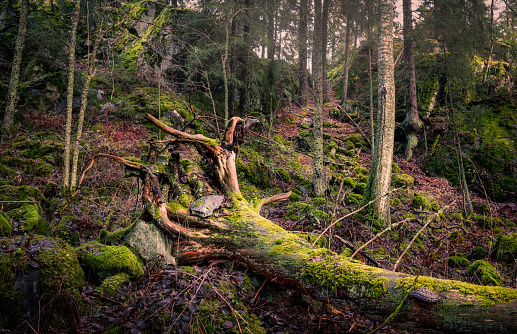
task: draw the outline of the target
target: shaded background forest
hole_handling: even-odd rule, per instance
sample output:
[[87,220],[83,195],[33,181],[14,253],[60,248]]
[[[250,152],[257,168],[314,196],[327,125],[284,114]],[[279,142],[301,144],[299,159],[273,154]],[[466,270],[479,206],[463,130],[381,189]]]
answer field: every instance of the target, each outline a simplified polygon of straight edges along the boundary
[[[249,0],[185,2],[179,1],[1,1],[0,6],[0,115],[4,119],[0,147],[0,229],[3,256],[31,246],[18,237],[37,234],[63,240],[70,249],[98,237],[100,230],[113,231],[130,225],[142,212],[137,182],[123,177],[123,169],[103,160],[85,179],[78,196],[62,211],[82,171],[95,153],[108,153],[139,160],[149,149],[148,139],[164,139],[143,116],[149,113],[170,125],[189,125],[189,131],[219,139],[230,116],[253,116],[261,120],[263,128],[241,148],[237,166],[242,194],[250,200],[294,189],[289,202],[267,207],[267,217],[288,230],[321,233],[334,219],[357,208],[362,199],[371,162],[372,131],[377,114],[377,3],[369,0],[324,0],[322,20],[315,20],[312,0],[260,1]],[[413,41],[418,119],[422,123],[417,132],[418,142],[410,159],[406,161],[407,76],[401,4],[397,3],[393,58],[395,66],[396,104],[395,150],[392,183],[397,190],[390,201],[393,221],[409,221],[368,247],[367,253],[387,268],[392,266],[431,212],[440,216],[427,235],[419,237],[398,270],[491,285],[516,287],[517,223],[517,113],[515,86],[517,79],[517,1],[432,0],[412,5],[413,28],[406,37]],[[317,197],[312,189],[312,124],[315,81],[313,69],[322,67],[325,194]],[[347,241],[359,247],[384,228],[373,216],[356,215],[338,225],[320,245],[348,253]],[[27,10],[16,95],[8,97],[25,5]],[[366,331],[372,325],[347,313],[337,316],[331,312],[326,315],[331,332],[334,320],[353,327],[354,320]],[[89,282],[88,289],[80,279],[72,284],[86,301],[101,281]],[[462,171],[474,207],[469,215],[461,203]],[[288,329],[257,308],[268,331]],[[205,168],[203,162],[186,156],[182,163],[186,169]],[[2,256],[2,267],[16,277],[16,266]],[[77,150],[76,164],[67,175],[67,146],[71,162]],[[233,283],[243,284],[241,273],[230,272]],[[2,284],[2,300],[16,300]],[[0,317],[0,327],[14,327],[10,320]],[[13,122],[5,121],[12,102]],[[77,25],[75,45],[71,44],[75,20]],[[43,249],[55,247],[29,239]],[[205,315],[214,313],[203,304]],[[314,55],[321,50],[320,64]],[[277,301],[268,299],[271,310]],[[73,116],[67,126],[67,111]],[[315,35],[315,22],[321,26]],[[212,320],[215,327],[225,325]]]

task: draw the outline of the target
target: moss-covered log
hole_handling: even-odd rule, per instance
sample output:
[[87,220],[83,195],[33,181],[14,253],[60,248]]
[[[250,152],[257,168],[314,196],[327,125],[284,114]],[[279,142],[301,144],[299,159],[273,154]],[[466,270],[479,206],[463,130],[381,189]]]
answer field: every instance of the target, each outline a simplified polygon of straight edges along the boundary
[[[146,219],[151,220],[179,240],[174,247],[174,255],[178,264],[191,264],[213,258],[228,258],[245,265],[251,270],[273,282],[310,295],[317,299],[329,302],[339,308],[347,308],[381,323],[394,311],[412,287],[426,287],[440,295],[441,300],[436,303],[425,303],[409,298],[391,324],[400,328],[425,333],[459,333],[514,333],[517,328],[517,290],[500,287],[481,286],[458,281],[421,277],[416,280],[413,276],[368,266],[359,261],[315,247],[302,235],[287,231],[260,215],[260,207],[271,198],[258,203],[248,203],[241,195],[238,187],[231,186],[233,182],[219,181],[231,203],[226,216],[201,218],[190,214],[189,210],[179,198],[166,204],[162,195],[160,181],[167,179],[151,166],[139,165],[120,158],[104,155],[123,164],[141,177],[144,182],[143,196],[148,214]],[[200,135],[192,135],[167,127],[157,119],[147,117],[164,131],[176,137],[178,141],[194,145],[202,155],[214,164],[227,166],[220,170],[236,176],[234,160],[227,160],[230,151],[236,154],[244,132],[238,134],[237,129],[246,130],[245,121],[238,119],[230,121],[224,143],[220,146],[212,140]],[[285,200],[285,194],[271,200]],[[214,172],[213,178],[222,175]]]
[[[255,209],[242,199],[234,198],[231,217],[203,221],[211,228],[204,229],[205,239],[192,239],[179,245],[174,255],[179,264],[189,264],[210,258],[223,257],[233,259],[272,281],[303,292],[323,301],[328,301],[335,306],[342,309],[346,307],[373,320],[381,322],[393,312],[413,284],[416,277],[369,266],[341,255],[329,253],[328,249],[312,247],[303,236],[287,231],[259,215]],[[512,333],[517,329],[517,291],[509,288],[481,286],[463,282],[426,277],[419,277],[415,287],[426,287],[440,295],[441,299],[438,303],[431,304],[409,299],[393,322],[395,327],[421,332]]]

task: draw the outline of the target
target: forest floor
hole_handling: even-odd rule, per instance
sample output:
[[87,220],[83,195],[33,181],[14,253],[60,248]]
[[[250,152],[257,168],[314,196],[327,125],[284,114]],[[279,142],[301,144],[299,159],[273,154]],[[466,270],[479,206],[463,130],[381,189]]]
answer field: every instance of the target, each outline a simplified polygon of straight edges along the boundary
[[[146,264],[144,275],[133,282],[125,282],[113,296],[101,295],[95,290],[99,283],[89,282],[82,292],[82,298],[89,312],[83,316],[77,329],[81,333],[108,332],[117,328],[118,332],[138,333],[142,332],[213,333],[216,324],[222,325],[226,332],[239,333],[241,323],[259,321],[267,333],[367,333],[378,325],[346,310],[338,310],[326,304],[312,300],[300,293],[287,290],[262,279],[231,261],[216,261],[189,268],[161,267],[155,263]],[[502,233],[514,231],[517,220],[517,203],[488,203],[491,212],[474,222],[460,215],[462,204],[461,192],[445,179],[427,175],[421,170],[422,156],[417,155],[414,162],[408,162],[396,154],[394,159],[401,173],[411,175],[415,181],[411,189],[400,189],[394,195],[399,201],[392,205],[393,221],[404,221],[412,212],[412,219],[372,242],[365,251],[386,269],[391,269],[406,246],[411,245],[398,270],[441,278],[455,279],[476,283],[477,277],[466,275],[467,268],[452,266],[448,259],[451,255],[462,255],[470,260],[484,259],[492,263],[502,278],[503,285],[516,289],[515,268],[502,266],[490,257],[490,247]],[[79,243],[95,239],[101,229],[115,230],[130,224],[134,212],[140,210],[139,194],[134,192],[135,181],[123,178],[124,170],[108,161],[101,161],[87,175],[81,191],[69,209],[78,219],[71,231],[81,235]],[[334,220],[358,208],[358,204],[346,204],[343,199],[352,189],[344,189],[341,183],[340,192],[329,195],[324,203],[315,203],[309,192],[302,191],[298,202],[312,203],[315,207],[330,214],[323,223],[291,201],[280,202],[263,209],[263,215],[288,230],[318,234]],[[98,114],[87,120],[89,124],[100,124],[100,131],[90,127],[85,131],[89,146],[105,153],[139,156],[144,153],[144,143],[153,133],[144,125],[129,121],[111,122],[107,114]],[[328,247],[335,252],[349,251],[343,239],[358,246],[373,238],[375,233],[370,222],[351,216],[331,230]],[[279,110],[273,133],[290,140],[298,135],[304,117],[310,117],[310,111],[290,105]],[[433,213],[411,207],[413,194],[427,194],[443,211],[442,219],[431,224],[412,245],[409,241]],[[359,119],[357,125],[332,119],[327,114],[324,121],[334,124],[324,130],[333,138],[342,138],[359,133],[369,136],[369,125]],[[62,132],[63,115],[25,113],[26,122],[41,131]],[[277,165],[292,168],[279,156],[274,144],[270,141],[264,146],[264,133],[251,133],[246,147],[271,147],[264,155],[272,157]],[[49,181],[60,183],[60,172],[54,172],[50,178],[37,180],[21,175],[15,184],[39,186]],[[354,163],[355,170],[368,170],[370,163],[370,150],[364,148],[358,151]],[[273,186],[285,191],[298,187],[295,181],[286,182],[275,177]],[[300,163],[310,168],[312,161],[311,155],[297,152]],[[488,204],[486,200],[472,194],[476,209]],[[380,333],[402,333],[387,326]],[[63,214],[55,212],[50,218],[57,222]],[[207,308],[206,300],[219,302]],[[285,213],[296,211],[295,219]],[[358,255],[359,259],[370,264],[368,260]],[[167,315],[165,309],[175,310]],[[254,313],[258,318],[245,316]],[[220,314],[228,315],[223,320]]]

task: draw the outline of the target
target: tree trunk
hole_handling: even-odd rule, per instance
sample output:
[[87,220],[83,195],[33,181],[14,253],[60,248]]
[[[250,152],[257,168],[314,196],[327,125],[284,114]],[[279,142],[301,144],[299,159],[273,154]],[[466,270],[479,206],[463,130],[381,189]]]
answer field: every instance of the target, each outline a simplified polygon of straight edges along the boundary
[[316,196],[319,197],[324,196],[325,192],[324,158],[323,155],[323,121],[322,104],[323,100],[322,81],[322,49],[321,45],[322,25],[322,4],[321,0],[315,0],[315,23],[313,43],[314,47],[314,55],[313,53],[315,68],[313,69],[314,83],[314,97],[313,120],[313,189]]
[[366,4],[367,8],[367,26],[368,32],[367,30],[368,48],[368,65],[369,87],[369,103],[370,117],[371,139],[371,151],[374,152],[375,140],[375,128],[374,124],[375,124],[374,110],[373,99],[373,84],[372,63],[372,59],[373,47],[372,38],[371,15],[371,2],[367,0]]
[[348,84],[349,66],[349,55],[350,43],[351,25],[350,14],[347,14],[346,32],[345,39],[345,56],[344,54],[345,59],[344,74],[343,78],[342,95],[342,99],[341,103],[344,107],[345,102],[348,98],[347,93]]
[[18,98],[17,91],[19,82],[21,62],[25,43],[28,9],[28,0],[21,0],[20,18],[15,46],[15,50],[11,72],[7,97],[7,105],[4,116],[2,127],[6,132],[10,132],[13,125],[15,110]]
[[463,282],[425,277],[417,278],[413,276],[368,266],[359,261],[330,252],[325,248],[316,248],[301,235],[287,231],[259,215],[260,207],[267,202],[286,199],[289,193],[278,195],[257,204],[249,204],[239,195],[236,177],[234,159],[228,157],[237,152],[245,132],[252,123],[234,117],[227,128],[224,143],[220,146],[213,140],[201,135],[192,135],[168,127],[148,114],[147,118],[165,132],[175,137],[177,142],[194,145],[216,170],[226,163],[225,171],[233,170],[232,183],[221,179],[221,184],[226,184],[231,193],[231,212],[227,216],[200,218],[189,213],[187,208],[171,209],[177,207],[177,203],[164,203],[160,182],[167,179],[162,172],[152,172],[164,169],[141,165],[120,158],[103,154],[95,156],[110,158],[119,162],[142,179],[144,186],[142,192],[148,219],[153,221],[177,240],[172,250],[178,265],[188,265],[216,258],[230,259],[247,267],[256,274],[276,283],[312,296],[319,300],[331,303],[338,309],[352,311],[379,322],[384,321],[405,298],[411,287],[425,287],[439,294],[441,299],[433,304],[410,299],[404,305],[392,326],[414,332],[431,333],[512,333],[517,327],[517,318],[513,315],[517,310],[517,290],[500,287],[485,287]]
[[321,57],[322,67],[322,87],[323,101],[327,100],[327,54],[328,32],[329,8],[330,8],[332,0],[323,0],[322,16],[321,37],[321,47],[322,53]]
[[393,4],[392,0],[380,0],[379,5],[379,31],[378,54],[378,109],[377,124],[374,150],[372,158],[372,163],[368,180],[363,199],[363,203],[367,203],[376,198],[383,197],[372,205],[373,215],[374,219],[378,219],[386,223],[390,223],[390,213],[389,198],[388,194],[390,190],[393,149],[394,143],[395,115],[395,96],[394,73],[393,48]]
[[307,17],[308,5],[308,0],[300,0],[300,6],[299,11],[300,15],[299,22],[299,85],[300,92],[299,101],[300,107],[305,107],[308,102],[308,89],[307,66],[307,27],[308,21]]
[[103,20],[101,18],[101,22],[99,22],[98,28],[95,36],[95,40],[89,64],[88,65],[88,72],[87,79],[83,88],[83,91],[79,116],[77,132],[74,147],[73,157],[72,161],[71,180],[70,186],[73,191],[77,183],[78,158],[79,158],[80,143],[82,136],[82,131],[84,120],[85,112],[87,104],[88,93],[90,89],[90,83],[92,78],[95,74],[96,68],[96,57],[98,48],[100,43],[102,27]]
[[69,50],[68,84],[67,93],[67,114],[65,132],[65,142],[64,165],[63,184],[65,188],[68,188],[70,184],[70,163],[71,141],[72,117],[72,109],[73,99],[74,83],[75,61],[76,37],[77,27],[79,19],[80,0],[76,0],[73,14],[71,32],[71,40]]
[[485,72],[483,78],[483,84],[485,84],[488,77],[492,55],[494,44],[494,25],[493,27],[494,21],[494,0],[491,1],[490,14],[490,29],[489,27],[490,33],[490,46],[489,53],[487,58]]
[[406,85],[406,117],[402,124],[405,131],[406,137],[405,159],[408,161],[412,158],[413,152],[418,143],[418,136],[421,130],[422,124],[418,112],[416,89],[416,81],[414,55],[413,53],[414,45],[412,34],[412,19],[411,0],[403,0],[403,24],[404,46],[405,73]]

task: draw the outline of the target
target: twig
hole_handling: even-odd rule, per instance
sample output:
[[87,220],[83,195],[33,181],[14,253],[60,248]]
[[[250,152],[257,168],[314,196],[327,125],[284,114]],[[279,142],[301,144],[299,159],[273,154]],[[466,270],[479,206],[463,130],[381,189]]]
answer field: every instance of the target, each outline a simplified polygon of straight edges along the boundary
[[338,235],[334,235],[334,236],[348,247],[355,251],[354,255],[358,252],[363,256],[366,258],[373,264],[377,267],[383,268],[382,267],[374,258],[373,258],[363,251],[359,249],[354,245],[350,242],[342,238]]
[[[396,262],[392,270],[392,271],[396,271],[397,268],[401,260],[416,239],[423,230],[443,212],[443,209],[441,209],[430,218],[424,226],[417,232],[408,245],[404,251]],[[455,200],[454,202],[450,205],[454,204]]]
[[372,200],[358,209],[336,220],[327,227],[317,238],[312,244],[312,246],[314,246],[321,236],[327,232],[329,228],[330,228],[342,220],[354,214],[359,212],[371,204],[377,201],[393,192],[398,190],[402,188],[397,188],[387,192],[387,193],[376,198]]
[[358,129],[368,142],[370,146],[372,146],[367,136],[366,135],[358,125],[351,117],[347,112],[342,106],[338,105],[338,108],[342,110],[346,115],[353,123],[357,129]]
[[267,281],[267,278],[263,283],[259,289],[256,293],[254,297],[253,305],[254,304],[255,304],[257,300],[258,299],[256,299],[259,293],[262,289],[263,288]]
[[40,201],[0,201],[0,203],[40,203]]
[[387,231],[391,230],[394,227],[407,221],[410,221],[409,217],[397,223],[391,224],[385,229],[377,234],[371,239],[356,250],[355,251],[350,257],[350,259],[353,259],[355,255],[368,245],[379,237],[384,233]]

